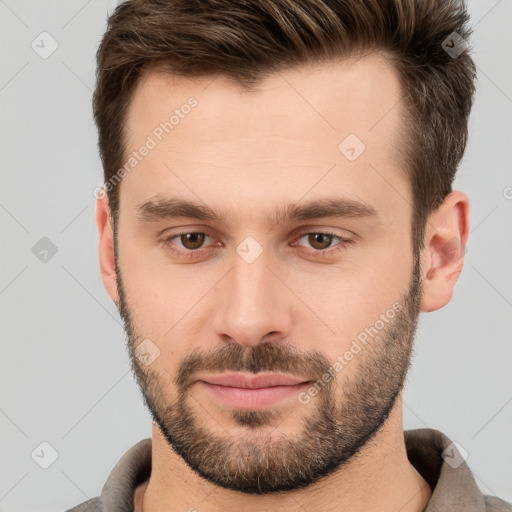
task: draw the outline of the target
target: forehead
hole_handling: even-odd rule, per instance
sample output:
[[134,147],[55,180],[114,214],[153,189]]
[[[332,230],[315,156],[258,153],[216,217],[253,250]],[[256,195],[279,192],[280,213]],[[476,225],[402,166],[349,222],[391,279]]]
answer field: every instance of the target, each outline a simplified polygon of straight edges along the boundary
[[[356,195],[365,183],[378,194],[375,172],[387,173],[392,186],[399,176],[396,152],[401,132],[402,93],[398,75],[390,61],[380,52],[362,57],[314,64],[286,70],[269,76],[253,90],[247,91],[223,76],[187,78],[155,71],[144,74],[134,93],[128,108],[125,126],[126,159],[151,139],[151,150],[136,162],[136,170],[122,179],[127,182],[134,203],[178,185],[187,193],[200,191],[203,195],[216,188],[218,198],[239,196],[242,204],[244,193],[250,190],[254,197],[277,190],[286,191],[297,199],[328,170],[336,166],[336,172],[321,181],[324,187],[346,185],[348,194]],[[178,175],[184,176],[193,189],[187,191],[184,181],[178,183]],[[362,154],[355,160],[350,160],[350,151]]]
[[[216,119],[219,128],[236,118],[236,127],[243,128],[248,126],[268,130],[268,120],[293,120],[300,116],[306,121],[316,121],[320,131],[338,132],[338,136],[348,129],[363,133],[374,127],[384,115],[392,120],[394,115],[388,116],[389,107],[393,108],[402,95],[398,74],[391,61],[384,52],[374,52],[363,56],[300,66],[269,75],[253,89],[247,90],[225,76],[184,77],[157,71],[147,71],[142,75],[133,95],[127,111],[126,123],[129,133],[135,133],[138,126],[146,131],[169,117],[175,108],[179,109],[193,95],[201,106],[194,111],[194,117],[204,119]],[[293,122],[286,126],[283,121],[277,128],[286,129],[286,133],[292,135]],[[295,133],[301,133],[302,128],[295,126]]]

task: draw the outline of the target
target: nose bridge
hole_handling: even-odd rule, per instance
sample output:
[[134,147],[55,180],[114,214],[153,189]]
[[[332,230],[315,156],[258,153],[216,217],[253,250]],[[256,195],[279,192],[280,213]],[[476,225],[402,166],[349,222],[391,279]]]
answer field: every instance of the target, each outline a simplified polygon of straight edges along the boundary
[[286,297],[283,292],[282,285],[268,266],[270,262],[267,254],[248,241],[248,245],[240,244],[237,249],[237,253],[233,255],[233,267],[222,284],[222,292],[216,310],[215,328],[217,335],[224,337],[228,336],[240,344],[247,346],[252,346],[258,343],[267,335],[271,333],[275,336],[279,335],[284,337],[288,336],[291,325],[291,313],[286,304]]

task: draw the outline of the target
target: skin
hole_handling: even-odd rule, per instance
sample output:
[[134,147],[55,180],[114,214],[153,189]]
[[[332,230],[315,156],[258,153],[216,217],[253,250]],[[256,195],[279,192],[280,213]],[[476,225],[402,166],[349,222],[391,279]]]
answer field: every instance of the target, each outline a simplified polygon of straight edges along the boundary
[[[127,115],[127,154],[138,149],[158,125],[193,95],[199,103],[121,182],[117,262],[107,196],[97,200],[100,267],[105,288],[121,310],[128,331],[133,366],[140,383],[161,413],[181,397],[177,377],[184,377],[182,361],[199,349],[203,365],[223,347],[229,354],[258,353],[265,344],[292,349],[307,363],[314,352],[331,364],[349,349],[353,339],[410,291],[414,262],[410,232],[412,195],[406,175],[400,168],[392,146],[400,141],[401,123],[398,103],[402,94],[397,74],[382,55],[374,54],[362,58],[299,68],[268,77],[254,92],[244,91],[222,77],[184,78],[148,71],[136,90]],[[278,494],[251,494],[216,485],[196,472],[171,447],[158,422],[153,422],[152,474],[142,500],[144,512],[163,510],[237,511],[282,510],[422,511],[430,498],[432,490],[407,459],[403,436],[402,397],[399,393],[387,417],[365,445],[328,474],[308,486]],[[257,448],[245,467],[256,461],[268,443],[279,443],[283,436],[308,443],[303,423],[310,424],[331,398],[339,412],[349,403],[346,392],[366,370],[375,368],[385,355],[385,344],[378,343],[355,356],[326,388],[306,404],[290,398],[281,407],[246,416],[217,401],[195,384],[188,388],[186,400],[191,417],[216,439]],[[416,313],[438,310],[450,301],[463,261],[469,229],[469,201],[465,194],[454,190],[428,219],[420,270],[421,294],[415,308],[408,309],[409,329],[403,328],[398,360],[408,362]],[[323,218],[269,224],[265,218],[286,205],[335,196],[359,200],[379,211],[379,218]],[[158,194],[192,200],[225,214],[224,223],[182,217],[143,223],[137,220],[137,206]],[[179,237],[172,239],[178,255],[162,243],[163,236],[206,231],[211,233],[194,257],[188,258]],[[341,250],[322,257],[319,248],[304,234],[328,232],[354,240]],[[350,132],[363,141],[367,149],[352,163],[337,148]],[[133,347],[148,337],[160,352],[149,366],[137,363]],[[247,236],[253,237],[264,251],[250,264],[235,251]],[[342,426],[347,417],[341,414],[335,418]],[[335,237],[329,249],[340,243]]]

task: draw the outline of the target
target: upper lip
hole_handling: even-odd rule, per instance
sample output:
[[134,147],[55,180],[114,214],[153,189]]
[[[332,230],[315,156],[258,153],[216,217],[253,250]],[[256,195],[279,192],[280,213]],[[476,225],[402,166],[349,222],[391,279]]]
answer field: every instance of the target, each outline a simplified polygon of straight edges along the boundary
[[308,382],[307,379],[281,374],[271,373],[257,375],[234,373],[224,373],[222,374],[208,375],[203,377],[198,380],[213,384],[232,387],[255,389],[283,385],[290,386]]

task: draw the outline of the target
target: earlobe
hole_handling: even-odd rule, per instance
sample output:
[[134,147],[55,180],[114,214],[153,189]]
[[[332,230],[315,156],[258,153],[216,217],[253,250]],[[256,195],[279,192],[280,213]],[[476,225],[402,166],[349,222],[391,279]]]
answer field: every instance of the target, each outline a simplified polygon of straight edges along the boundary
[[455,285],[462,270],[467,241],[469,234],[469,199],[463,192],[453,191],[445,199],[438,209],[430,215],[425,228],[425,241],[422,253],[422,290],[421,311],[430,312],[444,307],[452,298]]
[[119,300],[117,285],[117,278],[115,266],[115,259],[113,239],[113,233],[111,223],[111,214],[107,194],[103,197],[98,197],[96,205],[96,222],[99,235],[99,258],[100,270],[103,283],[107,291],[112,299],[117,305]]

